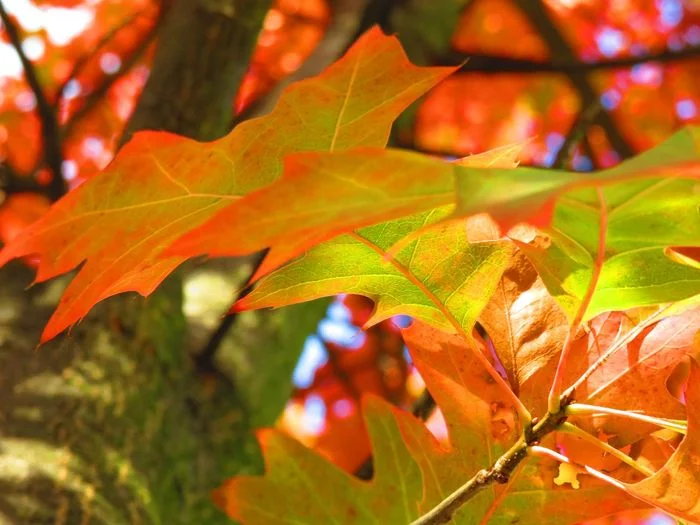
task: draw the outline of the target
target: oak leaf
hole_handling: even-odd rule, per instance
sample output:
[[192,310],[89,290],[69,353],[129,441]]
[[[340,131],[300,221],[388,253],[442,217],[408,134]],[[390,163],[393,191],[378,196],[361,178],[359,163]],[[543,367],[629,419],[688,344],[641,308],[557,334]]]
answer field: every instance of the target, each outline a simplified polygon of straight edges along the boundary
[[694,523],[700,522],[700,434],[700,365],[693,360],[687,390],[687,409],[688,431],[684,439],[665,465],[652,476],[636,484],[626,485],[629,493],[673,515]]
[[[402,110],[451,72],[454,68],[419,68],[408,62],[397,40],[374,28],[361,37],[341,60],[316,77],[299,82],[286,89],[274,110],[266,116],[244,122],[223,138],[205,144],[164,132],[146,131],[135,134],[104,172],[90,180],[55,204],[46,215],[0,252],[0,266],[13,258],[37,252],[42,258],[35,280],[42,281],[70,270],[85,262],[68,288],[42,336],[42,341],[48,340],[83,317],[95,303],[117,293],[134,290],[146,296],[185,258],[162,254],[172,242],[245,195],[274,181],[281,174],[283,157],[289,153],[304,151],[332,151],[365,146],[383,147],[386,143],[392,122]],[[286,200],[302,199],[298,193]]]

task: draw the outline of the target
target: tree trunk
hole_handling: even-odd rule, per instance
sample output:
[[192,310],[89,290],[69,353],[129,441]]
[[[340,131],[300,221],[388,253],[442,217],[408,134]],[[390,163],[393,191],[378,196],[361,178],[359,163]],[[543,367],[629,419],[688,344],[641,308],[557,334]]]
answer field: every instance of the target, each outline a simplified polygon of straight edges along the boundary
[[[182,311],[182,287],[180,277],[169,278],[149,299],[121,296],[102,302],[71,334],[34,351],[39,335],[65,284],[64,278],[26,289],[33,273],[17,261],[0,270],[0,525],[174,524],[205,525],[231,522],[212,504],[208,493],[233,474],[260,472],[259,450],[251,432],[253,426],[272,424],[289,396],[291,371],[305,335],[313,331],[325,308],[322,302],[265,315],[252,313],[236,324],[224,360],[235,363],[230,380],[211,380],[196,373],[184,344],[187,326]],[[130,131],[146,128],[164,129],[199,139],[212,139],[224,134],[231,115],[232,100],[241,81],[270,0],[173,0],[163,24],[152,73],[129,126]]]

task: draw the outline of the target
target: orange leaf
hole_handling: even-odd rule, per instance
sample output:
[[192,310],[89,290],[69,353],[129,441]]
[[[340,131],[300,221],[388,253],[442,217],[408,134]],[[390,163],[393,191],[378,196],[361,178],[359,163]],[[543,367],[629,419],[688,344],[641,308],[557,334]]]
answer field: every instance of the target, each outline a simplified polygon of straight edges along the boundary
[[[63,198],[43,217],[0,253],[0,266],[13,258],[33,253],[40,254],[41,260],[36,279],[42,281],[70,270],[85,262],[68,288],[42,336],[42,341],[48,340],[83,317],[95,303],[118,292],[135,291],[147,296],[184,257],[163,255],[163,251],[176,239],[211,218],[215,213],[243,196],[272,182],[281,174],[283,155],[302,151],[330,151],[362,146],[382,147],[386,144],[392,123],[402,110],[451,72],[454,68],[421,68],[409,64],[396,38],[384,36],[377,27],[362,36],[342,59],[318,76],[295,84],[286,89],[274,110],[266,116],[244,122],[223,138],[209,143],[203,143],[166,133],[149,131],[137,133],[106,170]],[[224,230],[216,232],[216,242],[238,242]]]
[[695,523],[700,523],[700,366],[697,362],[693,360],[688,384],[687,397],[688,431],[685,438],[666,464],[652,476],[635,484],[627,485],[628,492],[633,495],[674,515]]

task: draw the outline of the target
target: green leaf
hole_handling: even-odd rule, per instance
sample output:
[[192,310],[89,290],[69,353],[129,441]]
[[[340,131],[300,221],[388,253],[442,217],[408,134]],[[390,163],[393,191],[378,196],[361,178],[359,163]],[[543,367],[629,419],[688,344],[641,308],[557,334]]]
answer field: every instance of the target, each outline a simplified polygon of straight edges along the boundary
[[364,295],[375,301],[375,310],[369,325],[398,314],[408,314],[446,330],[469,334],[478,315],[492,294],[515,247],[507,240],[469,242],[466,221],[453,221],[431,230],[405,248],[393,258],[387,258],[387,249],[400,239],[417,229],[440,220],[450,213],[450,206],[406,218],[361,229],[315,247],[296,260],[260,280],[255,289],[238,303],[237,309],[247,309],[280,306],[341,293],[350,293]]
[[374,454],[375,478],[370,482],[364,482],[341,470],[295,440],[278,431],[266,430],[258,434],[265,457],[266,473],[264,477],[239,476],[228,481],[215,493],[215,500],[231,517],[247,524],[367,524],[409,523],[419,515],[417,505],[422,493],[421,473],[404,444],[396,419],[406,419],[411,417],[392,408],[387,402],[375,397],[366,397],[363,401],[363,412]]
[[[596,289],[584,318],[589,319],[603,312],[678,301],[700,293],[700,269],[667,256],[667,250],[673,246],[700,246],[700,194],[694,189],[699,183],[691,179],[654,177],[614,184],[603,188],[607,217],[605,255]],[[595,264],[601,208],[594,190],[583,189],[571,192],[558,199],[551,231],[551,244],[545,249],[525,243],[520,245],[537,269],[551,293],[555,296],[571,318],[586,292]]]

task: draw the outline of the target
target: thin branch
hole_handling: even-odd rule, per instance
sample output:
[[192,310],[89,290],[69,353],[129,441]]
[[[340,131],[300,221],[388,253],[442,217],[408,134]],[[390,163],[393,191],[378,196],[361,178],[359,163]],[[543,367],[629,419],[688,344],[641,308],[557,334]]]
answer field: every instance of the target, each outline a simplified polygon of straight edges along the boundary
[[584,62],[576,60],[554,60],[545,62],[501,56],[463,53],[457,53],[438,61],[441,63],[457,65],[463,63],[468,57],[468,62],[464,63],[458,71],[462,73],[474,73],[497,74],[509,73],[526,74],[559,73],[569,74],[628,68],[647,63],[668,63],[700,57],[700,47],[694,46],[677,51],[665,50],[661,52],[639,56],[634,56],[591,62]]
[[[236,311],[224,316],[218,326],[212,333],[206,343],[202,348],[194,357],[194,362],[199,372],[206,373],[216,372],[218,369],[215,363],[216,354],[226,336],[236,323],[239,315]],[[267,252],[267,250],[255,254],[252,258],[252,267],[249,276],[254,275],[262,263]],[[248,287],[238,292],[233,302],[235,304],[250,292],[252,288]]]
[[566,421],[565,406],[562,406],[557,413],[548,412],[544,418],[525,430],[522,435],[509,450],[496,460],[490,468],[480,470],[479,472],[428,512],[409,525],[435,525],[449,523],[456,511],[483,489],[493,483],[506,484],[519,464],[527,457],[529,449],[536,445],[547,435],[556,430]]
[[469,500],[475,496],[480,491],[492,483],[491,471],[487,469],[482,469],[472,478],[441,502],[441,504],[435,507],[430,511],[411,523],[410,525],[436,525],[450,522],[454,513]]
[[571,158],[574,146],[578,143],[585,134],[587,130],[603,109],[599,100],[596,100],[594,103],[584,109],[574,123],[565,140],[558,152],[556,158],[553,163],[553,167],[560,169],[564,169]]
[[589,157],[592,165],[593,170],[597,170],[601,168],[597,158],[596,157],[592,147],[589,139],[588,134],[585,134],[582,139],[581,145],[584,154]]
[[564,422],[557,431],[570,434],[580,438],[590,443],[623,462],[638,471],[647,476],[654,475],[653,471],[645,467],[626,454],[605,442],[600,440],[594,436],[578,427],[567,422]]
[[608,218],[606,202],[601,187],[596,187],[600,206],[600,216],[597,252],[590,281],[589,281],[586,292],[579,305],[566,337],[548,399],[549,413],[559,412],[560,408],[563,381],[565,368],[578,331],[595,292],[604,261]]
[[57,200],[68,190],[62,175],[63,156],[58,121],[53,106],[49,102],[39,80],[36,72],[32,63],[27,57],[23,50],[19,32],[6,11],[2,1],[0,1],[0,17],[9,37],[11,43],[18,55],[24,70],[24,74],[28,84],[35,97],[37,113],[40,119],[43,150],[43,158],[53,175],[51,181],[47,187],[47,192],[52,199]]
[[71,136],[77,123],[90,112],[116,82],[132,69],[142,58],[146,51],[157,35],[158,21],[154,26],[126,59],[122,62],[122,66],[119,72],[112,75],[106,76],[104,82],[94,90],[88,94],[82,105],[62,126],[61,132],[64,139]]
[[143,12],[136,12],[112,28],[100,38],[100,40],[92,47],[91,52],[80,57],[74,64],[70,73],[58,88],[54,107],[58,108],[63,97],[65,89],[71,80],[79,76],[82,70],[90,60],[94,59],[96,53],[113,39],[123,29],[129,26],[136,21],[139,17],[143,16]]
[[577,403],[573,403],[566,408],[566,415],[577,416],[593,416],[605,414],[617,416],[654,425],[677,432],[684,435],[687,433],[687,425],[679,422],[646,415],[638,412],[622,410],[606,407]]
[[[577,55],[560,32],[554,22],[549,16],[547,9],[541,0],[519,0],[514,3],[528,19],[533,26],[547,43],[550,51],[555,61],[573,63],[577,61]],[[604,129],[612,146],[623,159],[629,157],[635,152],[621,134],[609,113],[603,111],[599,116],[599,122]],[[567,73],[570,80],[580,95],[583,107],[588,107],[599,100],[599,95],[589,80],[585,70],[572,70]]]
[[15,170],[11,165],[4,161],[0,165],[0,204],[7,195],[18,193],[29,192],[45,195],[49,198],[47,186],[40,184],[34,177],[27,175],[22,175]]

